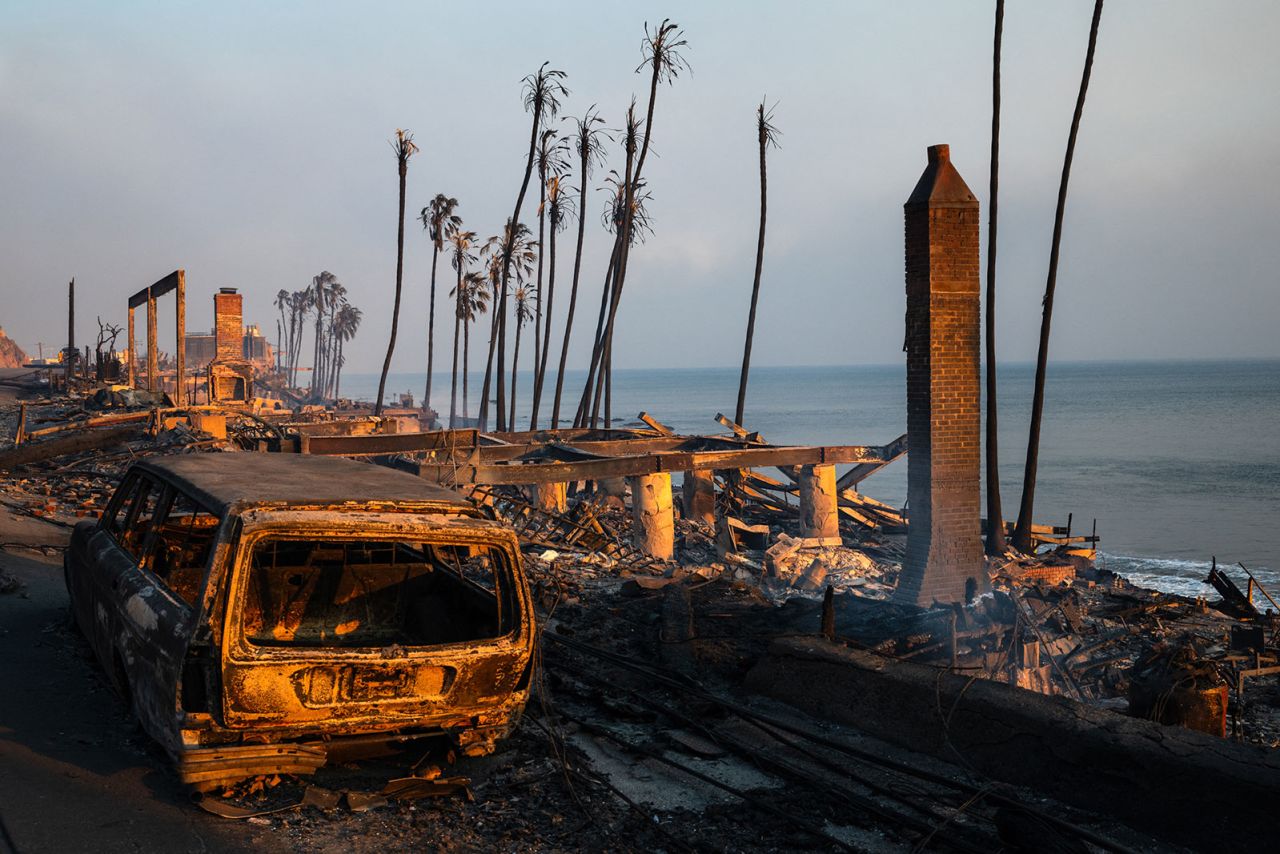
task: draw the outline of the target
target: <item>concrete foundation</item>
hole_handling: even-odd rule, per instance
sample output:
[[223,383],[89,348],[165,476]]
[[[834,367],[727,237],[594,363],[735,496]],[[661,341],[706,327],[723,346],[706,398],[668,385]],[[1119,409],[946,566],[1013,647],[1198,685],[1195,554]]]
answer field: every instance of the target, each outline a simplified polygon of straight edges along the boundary
[[800,537],[839,541],[838,494],[836,484],[835,469],[833,465],[805,465],[800,468],[799,477]]
[[674,556],[674,519],[671,477],[668,472],[627,477],[632,493],[633,533],[636,548],[649,555],[666,561]]
[[715,526],[715,492],[714,473],[708,470],[684,471],[682,485],[682,505],[684,516],[688,520],[711,526]]

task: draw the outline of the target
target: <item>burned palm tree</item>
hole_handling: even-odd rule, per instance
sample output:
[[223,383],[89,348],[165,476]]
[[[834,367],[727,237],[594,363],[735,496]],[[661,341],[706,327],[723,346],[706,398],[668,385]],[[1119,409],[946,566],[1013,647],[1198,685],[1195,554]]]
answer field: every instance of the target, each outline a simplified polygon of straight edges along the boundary
[[414,144],[412,134],[400,129],[396,130],[397,139],[391,144],[397,159],[399,182],[397,252],[395,294],[393,306],[391,330],[388,342],[388,347],[380,377],[377,398],[374,409],[374,416],[380,416],[382,412],[385,387],[395,347],[402,290],[404,235],[404,217],[408,159],[420,149]]
[[[534,345],[534,395],[531,419],[536,424],[541,392],[541,380],[539,376],[539,366],[544,363],[543,317],[544,267],[545,254],[540,248],[546,245],[546,225],[548,218],[548,196],[549,182],[558,179],[567,169],[567,162],[565,157],[567,140],[559,139],[555,130],[546,128],[541,135],[537,158],[540,189],[538,212],[539,223],[538,230],[539,253],[537,265],[537,282],[535,290]],[[549,305],[547,315],[548,336],[551,318]],[[549,301],[554,293],[548,293]]]
[[529,304],[535,297],[530,292],[533,285],[521,284],[515,288],[513,293],[514,305],[514,320],[516,327],[513,351],[511,377],[511,401],[510,405],[511,417],[514,422],[517,402],[517,382],[519,362],[519,354],[522,328],[533,316],[533,309]]
[[438,256],[451,232],[460,227],[462,219],[454,213],[459,200],[438,193],[428,206],[422,209],[420,218],[432,244],[432,256],[429,298],[429,316],[427,350],[427,373],[424,397],[424,406],[430,406],[433,381],[434,323],[436,300],[436,276]]
[[1043,308],[1033,395],[1032,412],[1019,514],[1013,538],[1013,546],[1023,552],[1031,552],[1033,545],[1031,529],[1037,473],[1050,329],[1069,177],[1094,57],[1103,1],[1096,0],[1090,30],[1083,72],[1068,139],[1057,202]]
[[[533,169],[539,134],[544,122],[555,118],[558,113],[561,99],[570,93],[563,83],[565,72],[547,68],[548,63],[544,63],[536,73],[524,79],[524,104],[532,119],[526,167],[509,224],[519,222],[521,210]],[[495,343],[497,358],[497,421],[500,428],[507,429],[504,380],[507,295],[510,272],[509,262],[514,255],[514,247],[508,242],[504,257],[499,288],[499,301],[495,308],[497,319],[497,334],[491,337],[479,412],[480,426],[485,427],[488,409],[488,399],[494,367]],[[509,227],[504,234],[510,242],[516,235]]]
[[605,139],[611,139],[593,105],[581,118],[574,120],[577,126],[574,138],[575,149],[579,159],[579,178],[578,229],[572,283],[553,401],[552,428],[558,430],[565,372],[576,306],[585,229],[586,194],[592,166],[604,163],[603,143]]
[[464,292],[464,279],[468,272],[467,267],[476,260],[473,248],[477,233],[470,231],[462,231],[460,220],[458,226],[447,237],[452,254],[450,263],[456,273],[456,284],[450,293],[454,298],[454,330],[451,393],[449,424],[451,428],[456,425],[457,415],[459,356],[459,343],[461,326],[465,313],[463,308]]
[[534,393],[530,424],[531,431],[538,429],[538,415],[543,394],[548,358],[551,348],[551,335],[555,295],[557,234],[567,226],[569,218],[573,215],[575,207],[571,191],[563,182],[563,175],[552,175],[548,180],[546,201],[548,221],[550,225],[548,253],[548,269],[544,344],[539,361],[535,364]]
[[[610,271],[607,275],[606,299],[611,303],[607,314],[613,319],[625,284],[630,247],[636,241],[632,235],[634,199],[640,192],[644,167],[650,147],[658,86],[663,82],[670,84],[689,66],[682,56],[682,49],[688,45],[679,26],[665,18],[662,23],[650,31],[646,23],[642,49],[642,61],[635,71],[640,72],[647,67],[651,71],[649,97],[643,133],[634,167],[627,166],[624,193],[626,216],[616,236]],[[614,325],[611,319],[600,332],[593,354],[578,420],[582,422],[593,385],[602,389],[606,384],[603,376],[612,366],[600,364],[610,356]],[[629,151],[635,148],[633,118],[629,118],[624,146]],[[595,422],[598,405],[592,405],[591,421]]]
[[763,261],[766,230],[767,200],[767,179],[766,152],[770,145],[777,147],[777,137],[781,134],[772,123],[772,112],[767,110],[763,99],[757,108],[757,132],[759,151],[760,209],[757,249],[753,284],[737,401],[735,423],[743,424],[748,379]]
[[283,329],[287,327],[286,311],[290,303],[290,293],[285,289],[279,289],[273,304],[280,311],[280,319],[278,323],[278,329],[276,351],[276,369],[279,373],[283,368],[283,343],[282,339]]
[[998,555],[1004,553],[1006,546],[999,475],[996,353],[995,346],[995,297],[997,241],[1000,110],[1000,74],[1004,0],[996,0],[995,11],[993,55],[991,154],[990,163],[988,214],[989,218],[985,305],[986,405],[986,472],[987,526],[985,546],[988,555]]
[[310,304],[316,312],[312,377],[310,393],[313,398],[321,396],[323,392],[324,366],[324,322],[330,309],[330,303],[335,288],[340,286],[335,276],[330,271],[324,271],[312,279]]

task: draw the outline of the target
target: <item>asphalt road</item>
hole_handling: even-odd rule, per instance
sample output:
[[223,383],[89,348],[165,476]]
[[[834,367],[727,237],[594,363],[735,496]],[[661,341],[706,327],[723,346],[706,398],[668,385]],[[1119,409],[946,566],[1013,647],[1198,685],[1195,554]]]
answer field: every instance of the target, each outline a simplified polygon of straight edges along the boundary
[[0,852],[18,854],[42,852],[123,852],[146,851],[205,852],[279,848],[241,824],[232,824],[194,808],[176,777],[166,771],[165,759],[134,722],[104,680],[85,641],[67,626],[66,594],[62,579],[61,557],[19,548],[16,543],[60,545],[66,541],[66,530],[0,510],[0,572],[19,579],[24,589],[0,595]]

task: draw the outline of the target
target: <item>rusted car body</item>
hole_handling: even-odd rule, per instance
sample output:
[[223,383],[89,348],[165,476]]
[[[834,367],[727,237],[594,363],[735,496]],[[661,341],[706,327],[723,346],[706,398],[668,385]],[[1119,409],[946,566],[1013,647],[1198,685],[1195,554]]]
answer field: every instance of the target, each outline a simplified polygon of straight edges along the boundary
[[513,531],[479,516],[460,495],[399,471],[341,459],[279,454],[189,454],[140,462],[129,470],[100,520],[78,524],[64,562],[72,613],[108,674],[148,732],[173,757],[183,781],[204,788],[259,773],[309,773],[336,755],[353,755],[417,737],[448,734],[466,755],[484,755],[513,728],[527,701],[533,663],[534,630],[530,597]]

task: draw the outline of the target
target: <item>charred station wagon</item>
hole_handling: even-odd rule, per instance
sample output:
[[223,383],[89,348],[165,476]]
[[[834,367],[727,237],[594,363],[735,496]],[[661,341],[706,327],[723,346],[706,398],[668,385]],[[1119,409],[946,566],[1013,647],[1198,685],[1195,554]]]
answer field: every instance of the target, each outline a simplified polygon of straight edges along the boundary
[[534,638],[531,601],[515,535],[509,528],[481,518],[459,494],[389,468],[332,458],[254,453],[211,453],[152,459],[132,466],[100,520],[77,525],[64,563],[72,613],[110,678],[151,736],[173,757],[183,781],[204,788],[260,773],[309,773],[337,753],[349,755],[418,737],[448,733],[468,756],[485,754],[514,727],[528,698]]

